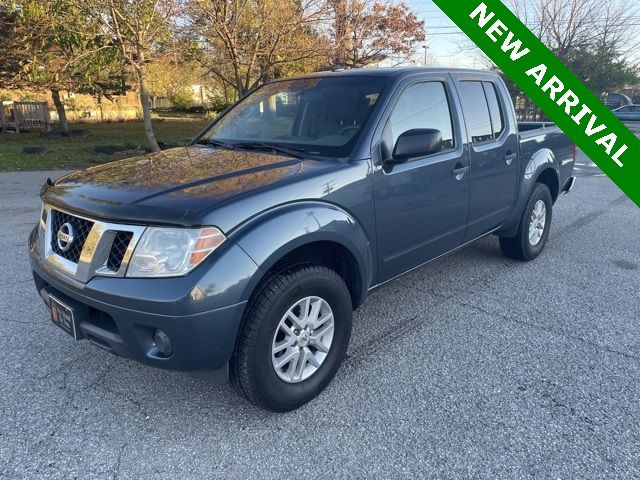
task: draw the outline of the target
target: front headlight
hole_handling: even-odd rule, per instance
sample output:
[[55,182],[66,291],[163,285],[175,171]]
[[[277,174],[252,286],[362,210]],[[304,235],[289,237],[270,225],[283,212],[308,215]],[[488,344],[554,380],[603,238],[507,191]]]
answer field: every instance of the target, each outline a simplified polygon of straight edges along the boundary
[[208,227],[193,229],[149,227],[145,231],[135,248],[126,273],[126,277],[169,277],[185,275],[197,266],[212,252],[227,239],[219,229],[212,227]]

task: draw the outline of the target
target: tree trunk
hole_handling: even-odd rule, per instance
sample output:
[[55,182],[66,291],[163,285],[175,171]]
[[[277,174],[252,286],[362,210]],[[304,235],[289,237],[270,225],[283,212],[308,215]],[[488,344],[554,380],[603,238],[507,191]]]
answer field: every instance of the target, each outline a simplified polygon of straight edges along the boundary
[[334,11],[334,29],[335,41],[332,57],[332,67],[347,67],[348,51],[348,36],[347,32],[348,28],[348,19],[347,4],[345,0],[330,0],[330,4]]
[[150,148],[153,152],[160,152],[161,150],[157,142],[153,129],[151,117],[151,111],[149,95],[144,67],[142,67],[137,69],[140,92],[140,98],[143,114],[144,127],[147,141]]
[[98,94],[96,94],[97,100],[98,105],[100,114],[100,120],[102,124],[104,121],[104,114],[102,100],[102,94],[100,93]]
[[61,100],[59,90],[55,89],[51,89],[52,99],[58,115],[60,127],[60,130],[66,134],[69,130],[68,121],[64,104]]

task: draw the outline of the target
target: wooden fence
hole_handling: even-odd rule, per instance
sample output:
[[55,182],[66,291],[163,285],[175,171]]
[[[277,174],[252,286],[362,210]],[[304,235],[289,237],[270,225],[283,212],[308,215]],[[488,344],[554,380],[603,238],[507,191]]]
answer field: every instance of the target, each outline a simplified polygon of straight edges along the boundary
[[49,130],[51,123],[48,106],[46,102],[33,102],[21,101],[7,104],[0,102],[0,131],[4,132],[8,130],[14,130],[17,134],[22,130]]

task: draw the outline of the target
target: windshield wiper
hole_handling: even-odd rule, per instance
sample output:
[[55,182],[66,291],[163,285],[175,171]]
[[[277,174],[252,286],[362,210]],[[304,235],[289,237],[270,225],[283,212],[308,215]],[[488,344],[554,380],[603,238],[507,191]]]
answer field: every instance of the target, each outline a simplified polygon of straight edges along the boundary
[[246,142],[238,143],[234,144],[234,147],[238,148],[260,150],[270,150],[282,153],[297,158],[301,158],[305,157],[301,154],[305,151],[302,149],[291,149],[274,144],[267,143],[265,142],[257,141],[255,142]]
[[223,141],[211,139],[206,139],[204,138],[197,141],[196,144],[203,145],[211,146],[215,146],[223,148],[230,150],[235,150],[235,146],[232,144]]

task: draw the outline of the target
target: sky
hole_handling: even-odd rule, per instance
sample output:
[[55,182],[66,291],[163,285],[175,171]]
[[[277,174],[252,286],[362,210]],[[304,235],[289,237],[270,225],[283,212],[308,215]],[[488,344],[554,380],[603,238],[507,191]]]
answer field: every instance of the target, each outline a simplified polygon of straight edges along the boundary
[[[427,39],[425,43],[429,48],[428,53],[432,65],[446,67],[479,68],[484,67],[471,52],[467,53],[462,51],[458,43],[466,37],[456,25],[430,0],[405,0],[409,7],[425,22],[427,33]],[[424,57],[424,50],[420,48],[416,55],[416,62],[422,65]]]
[[[483,69],[487,66],[479,61],[479,57],[472,52],[461,51],[460,41],[467,38],[457,26],[430,0],[405,0],[407,4],[425,23],[427,34],[427,39],[425,43],[429,48],[428,53],[431,65],[445,67],[476,68]],[[424,49],[419,47],[415,57],[416,64],[422,65],[424,61]],[[630,57],[640,62],[640,51]],[[630,28],[638,28],[640,24],[640,16],[638,16],[638,23],[631,24]],[[528,0],[519,0],[524,3]]]

